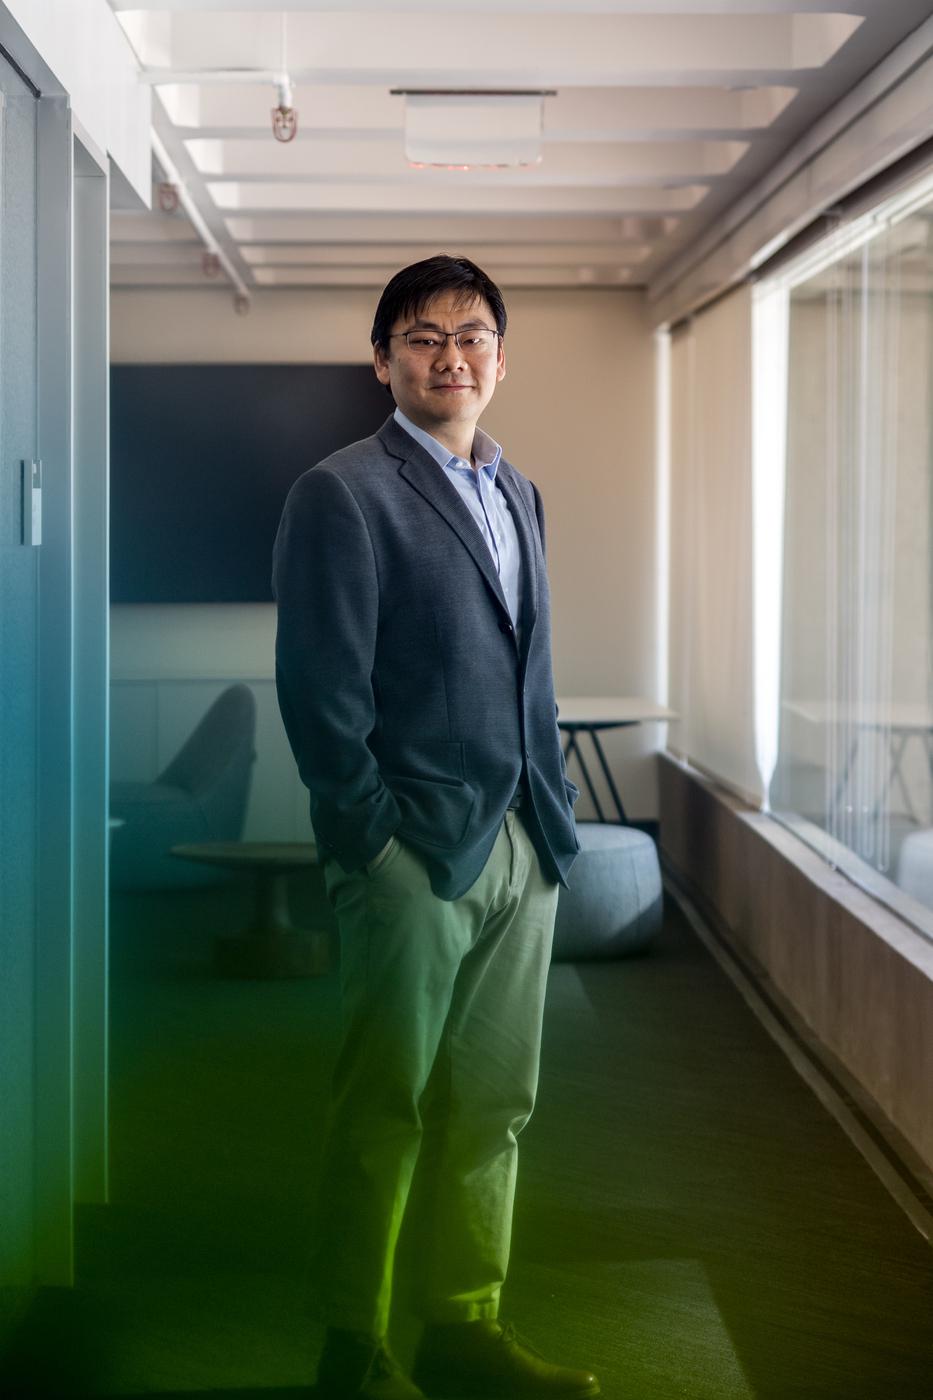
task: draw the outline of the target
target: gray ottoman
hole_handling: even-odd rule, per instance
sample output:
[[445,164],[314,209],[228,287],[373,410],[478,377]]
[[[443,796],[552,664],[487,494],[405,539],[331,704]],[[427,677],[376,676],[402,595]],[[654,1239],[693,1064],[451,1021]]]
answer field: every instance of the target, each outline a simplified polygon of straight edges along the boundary
[[903,891],[929,908],[933,908],[933,829],[924,829],[908,834],[900,849],[896,874],[896,883]]
[[578,825],[577,834],[581,850],[571,870],[568,888],[560,888],[552,957],[555,962],[613,958],[643,950],[656,937],[662,918],[662,886],[657,852],[653,840],[645,833],[630,827],[596,823]]

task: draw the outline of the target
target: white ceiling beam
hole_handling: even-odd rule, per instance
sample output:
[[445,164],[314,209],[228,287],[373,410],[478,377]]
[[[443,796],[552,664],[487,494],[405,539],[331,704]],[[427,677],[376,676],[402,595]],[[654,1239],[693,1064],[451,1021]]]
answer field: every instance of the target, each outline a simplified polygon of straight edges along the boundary
[[[484,269],[497,284],[504,288],[527,286],[625,285],[631,281],[631,269],[626,267],[589,265],[575,268],[563,266],[501,266],[486,264]],[[258,286],[368,286],[380,289],[406,264],[400,262],[389,266],[329,268],[257,268],[254,275]]]
[[[382,130],[401,133],[404,129],[404,98],[390,94],[389,86],[319,84],[314,86],[298,84],[294,90],[294,105],[300,116],[299,135],[314,127],[353,130]],[[270,109],[273,104],[271,88],[250,84],[180,84],[158,85],[159,94],[173,123],[180,128],[227,127],[254,127],[265,135],[270,131]]]
[[702,82],[705,76],[797,71],[824,67],[863,22],[861,16],[841,14],[537,14],[533,25],[522,15],[484,12],[465,25],[458,14],[435,14],[427,26],[419,14],[372,14],[363,26],[353,13],[290,14],[285,53],[280,12],[229,14],[220,25],[212,14],[135,12],[121,16],[143,65],[169,79],[188,71],[248,69],[278,71],[286,66],[295,81],[369,82],[397,86],[557,86],[561,84],[614,85],[629,81]]
[[650,139],[678,131],[740,131],[766,128],[782,113],[797,94],[795,87],[768,86],[741,90],[723,87],[679,87],[635,87],[585,88],[564,87],[555,97],[545,98],[543,128],[545,140],[568,139],[607,140],[605,133],[617,133],[616,139],[638,139],[646,134]]
[[753,259],[766,247],[776,250],[825,210],[933,135],[933,16],[890,53],[800,137],[793,147],[730,207],[723,218],[666,265],[655,278],[650,292],[660,308],[659,321],[679,315],[747,275]]
[[173,243],[188,242],[200,246],[200,238],[182,212],[172,215],[156,212],[118,211],[111,214],[110,223],[110,237],[113,242]]
[[203,271],[203,249],[199,241],[195,243],[143,243],[133,242],[111,242],[111,266],[127,267],[131,266],[196,267]]
[[183,142],[178,138],[158,97],[153,102],[152,152],[167,181],[176,187],[182,210],[208,250],[216,255],[236,294],[234,301],[243,297],[242,309],[248,310],[250,293],[248,283],[249,274],[215,204],[210,200],[201,177],[195,169]]
[[[824,0],[497,0],[496,9],[502,13],[525,14],[642,14],[649,9],[652,14],[729,14],[822,12],[828,8]],[[252,13],[261,8],[262,0],[150,0],[143,6],[136,0],[110,0],[111,7],[118,12],[134,12],[142,9],[165,13]],[[399,11],[399,0],[288,0],[284,6],[272,0],[278,10],[285,9],[291,14],[329,12],[338,4],[344,13],[386,14]],[[404,0],[405,13],[456,14],[476,14],[476,0]],[[871,7],[870,0],[847,0],[848,12],[865,15]]]
[[231,236],[241,244],[282,242],[312,245],[340,242],[343,246],[397,243],[431,243],[438,247],[471,242],[553,245],[562,241],[595,244],[656,241],[669,235],[678,223],[677,217],[576,215],[484,216],[471,212],[450,217],[429,214],[416,216],[395,215],[297,214],[252,217],[234,216],[225,220]]
[[[213,280],[206,278],[200,264],[180,266],[152,264],[126,265],[117,263],[111,266],[111,287],[136,286],[156,286],[160,287],[189,286],[200,288],[218,288],[230,294],[229,285],[222,279]],[[250,298],[255,290],[250,286]]]
[[747,142],[565,143],[550,147],[539,165],[527,168],[454,170],[413,168],[406,159],[402,145],[382,142],[310,142],[282,145],[274,142],[202,140],[196,139],[184,142],[196,167],[204,176],[257,177],[276,180],[313,179],[353,184],[363,180],[409,185],[507,186],[644,184],[672,180],[688,181],[728,173],[747,150]]
[[464,184],[409,186],[394,184],[252,183],[230,182],[207,182],[207,187],[218,209],[225,211],[321,211],[350,212],[499,213],[669,213],[692,209],[706,196],[707,188],[698,184],[672,188],[650,187],[517,187],[506,185],[495,188]]
[[153,128],[151,134],[153,154],[162,170],[166,181],[175,188],[180,203],[189,222],[201,239],[207,252],[213,256],[239,296],[249,300],[249,290],[239,270],[233,263],[226,247],[210,227],[195,198],[179,172],[172,155],[168,152],[158,132]]
[[[338,245],[249,245],[241,249],[245,261],[254,269],[260,266],[290,267],[361,266],[405,266],[431,257],[439,251],[436,241],[418,244],[350,246]],[[455,251],[482,265],[493,262],[501,266],[549,266],[595,262],[616,265],[636,265],[649,257],[653,249],[647,244],[565,244],[532,245],[475,244],[461,236],[451,244],[449,251]]]
[[[768,127],[798,94],[795,87],[768,86],[743,90],[720,87],[566,87],[544,101],[543,140],[662,139],[672,133],[744,132]],[[377,132],[389,139],[404,131],[404,99],[383,86],[322,84],[295,86],[294,103],[300,117],[298,141],[327,133],[335,140],[365,134],[367,139],[378,139]],[[270,128],[271,91],[256,84],[159,84],[158,92],[174,125],[188,132],[253,135],[265,140]]]
[[[470,249],[517,285],[550,285],[548,277],[611,286],[622,276],[658,288],[660,267],[698,253],[720,221],[804,133],[820,129],[819,115],[930,15],[929,0],[756,0],[495,0],[322,0],[156,0],[144,9],[134,0],[110,0],[156,88],[157,129],[197,212],[246,285],[290,286],[318,277],[373,287],[397,266],[438,248]],[[557,89],[543,104],[542,162],[529,170],[454,172],[412,169],[402,154],[406,101],[390,88]],[[155,215],[151,228],[127,225],[116,246],[114,276],[156,286],[198,283],[197,246],[175,231],[185,220]],[[272,77],[285,71],[294,84],[298,139],[284,146],[273,141],[270,112],[277,99]]]

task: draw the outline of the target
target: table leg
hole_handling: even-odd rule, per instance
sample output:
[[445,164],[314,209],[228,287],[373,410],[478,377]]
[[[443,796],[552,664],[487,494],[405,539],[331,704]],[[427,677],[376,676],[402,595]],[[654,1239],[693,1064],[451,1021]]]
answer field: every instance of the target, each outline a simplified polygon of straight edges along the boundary
[[919,828],[921,821],[915,809],[903,770],[903,761],[909,740],[912,736],[909,731],[899,736],[900,743],[895,754],[894,747],[894,735],[891,736],[891,770],[888,780],[886,796],[889,791],[893,797],[893,788],[896,781],[901,790],[908,816]]
[[287,884],[288,872],[253,871],[255,883],[255,907],[252,921],[239,935],[217,939],[215,946],[215,966],[219,975],[227,977],[273,979],[316,976],[328,970],[327,933],[296,929],[290,922]]
[[[837,784],[830,818],[838,824],[844,796],[849,797],[849,787],[852,767],[858,753],[860,738],[860,733],[857,729],[846,758],[842,775]],[[843,823],[844,829],[849,830],[850,824],[846,819]],[[846,813],[841,813],[845,819]],[[835,831],[834,836],[839,834]]]
[[577,742],[578,727],[567,726],[569,737],[564,751],[565,763],[571,752],[575,754],[590,796],[597,813],[598,819],[601,823],[607,823],[605,818],[581,751]]
[[624,809],[601,745],[599,741],[596,729],[590,731],[590,736],[617,810],[621,824],[627,826],[628,822]]
[[931,787],[933,787],[933,735],[929,732],[925,732],[922,736],[927,758]]

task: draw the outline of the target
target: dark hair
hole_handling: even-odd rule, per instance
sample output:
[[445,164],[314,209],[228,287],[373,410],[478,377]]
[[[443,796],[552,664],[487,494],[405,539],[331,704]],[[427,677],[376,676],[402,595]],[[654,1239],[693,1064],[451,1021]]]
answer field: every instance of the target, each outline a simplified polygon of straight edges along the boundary
[[396,321],[419,315],[437,296],[449,291],[459,292],[463,304],[483,297],[494,315],[496,331],[502,336],[506,330],[507,314],[501,292],[485,272],[465,257],[439,254],[400,270],[390,281],[383,292],[376,311],[371,337],[373,345],[380,344],[388,353],[388,338]]

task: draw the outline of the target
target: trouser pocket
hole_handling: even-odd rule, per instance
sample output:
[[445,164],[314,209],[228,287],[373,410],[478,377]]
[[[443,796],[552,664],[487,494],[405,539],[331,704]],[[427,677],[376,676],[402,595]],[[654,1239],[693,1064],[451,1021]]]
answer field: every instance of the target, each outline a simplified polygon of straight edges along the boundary
[[392,836],[382,849],[366,866],[366,871],[369,876],[373,876],[392,851],[398,841],[398,837]]

